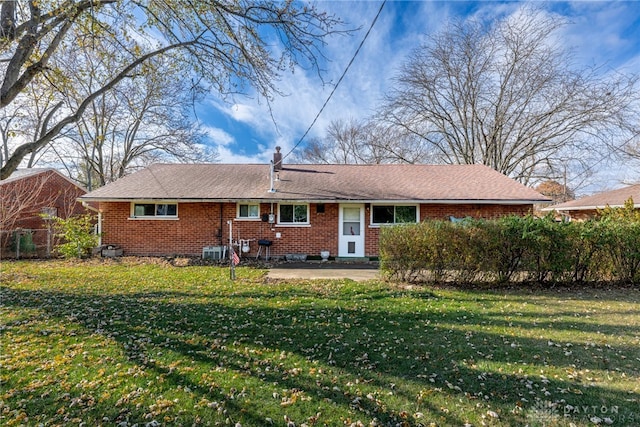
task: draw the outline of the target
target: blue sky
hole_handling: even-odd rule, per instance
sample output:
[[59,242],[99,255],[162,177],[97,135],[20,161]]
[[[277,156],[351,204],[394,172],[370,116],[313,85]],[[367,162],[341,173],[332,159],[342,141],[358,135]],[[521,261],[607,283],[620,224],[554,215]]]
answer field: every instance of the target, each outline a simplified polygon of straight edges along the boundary
[[[296,144],[316,115],[350,60],[379,9],[381,2],[373,1],[319,1],[318,7],[337,14],[352,28],[362,28],[350,36],[339,36],[329,39],[325,52],[330,61],[325,64],[325,86],[314,73],[297,68],[294,73],[284,75],[278,86],[286,96],[276,98],[271,104],[273,119],[270,114],[267,103],[252,96],[237,96],[232,102],[219,100],[214,94],[204,102],[198,112],[198,117],[205,124],[210,144],[218,147],[221,162],[236,163],[264,163],[269,161],[276,145],[281,146],[285,155]],[[412,50],[425,40],[427,35],[439,31],[448,20],[473,16],[491,20],[514,13],[523,4],[519,2],[485,1],[387,1],[379,19],[349,71],[311,131],[308,137],[323,136],[328,123],[339,118],[366,118],[376,109],[401,65]],[[583,66],[600,65],[603,73],[619,70],[640,74],[640,1],[584,1],[536,3],[549,12],[565,16],[571,22],[558,33],[562,43],[573,50],[576,63]],[[598,178],[594,178],[600,188],[611,188],[621,185],[622,181],[639,180],[640,176],[635,170],[624,165],[604,165]]]

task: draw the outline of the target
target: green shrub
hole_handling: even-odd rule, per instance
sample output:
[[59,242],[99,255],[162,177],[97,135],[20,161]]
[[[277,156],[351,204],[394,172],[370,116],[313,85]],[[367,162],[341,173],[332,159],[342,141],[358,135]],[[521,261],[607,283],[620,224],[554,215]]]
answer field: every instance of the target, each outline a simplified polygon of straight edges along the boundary
[[65,258],[84,258],[90,256],[93,248],[97,246],[99,242],[99,236],[94,233],[94,225],[95,221],[92,215],[87,214],[63,219],[57,217],[53,218],[56,235],[62,238],[63,243],[56,245],[55,249]]
[[521,217],[513,216],[508,216],[495,221],[487,221],[484,223],[486,236],[485,250],[483,264],[487,270],[493,273],[496,280],[500,283],[504,283],[513,281],[516,273],[520,270],[525,254],[524,242],[522,239],[522,221]]
[[380,255],[381,263],[381,267],[390,278],[410,282],[416,281],[427,267],[428,258],[429,242],[425,239],[426,233],[424,224],[407,224],[399,226],[386,226],[381,229],[380,239],[381,243],[381,250]]
[[454,233],[450,224],[442,221],[427,221],[417,224],[405,224],[397,226],[390,226],[381,228],[380,245],[381,268],[390,278],[413,282],[427,279],[437,281],[444,280],[456,254]]
[[589,281],[606,280],[611,277],[611,263],[607,253],[607,243],[609,236],[608,225],[601,221],[592,220],[581,222],[571,222],[567,224],[570,231],[570,237],[566,251],[571,265],[570,276],[570,280],[577,283],[584,283]]
[[568,223],[555,221],[551,214],[542,218],[537,218],[529,216],[523,218],[523,239],[526,250],[525,262],[523,268],[526,272],[528,280],[540,283],[567,281],[571,268],[571,258],[569,252],[572,240],[571,231]]
[[33,234],[31,230],[18,230],[14,231],[11,239],[10,250],[16,254],[18,253],[18,247],[20,255],[26,254],[30,254],[36,252],[36,247],[33,241]]
[[630,201],[624,209],[606,209],[598,219],[584,222],[558,222],[551,216],[540,218],[529,216],[509,216],[494,220],[468,220],[458,223],[436,220],[430,220],[417,224],[385,227],[381,230],[380,251],[381,269],[388,277],[406,281],[474,283],[485,282],[503,283],[518,282],[533,282],[545,284],[570,282],[579,283],[610,280],[632,283],[640,283],[640,214]]
[[402,257],[403,251],[403,239],[408,235],[405,233],[401,233],[398,228],[392,227],[385,227],[380,230],[380,261],[381,269],[392,279],[408,281],[406,275],[408,270],[408,266],[406,262],[406,258]]
[[631,198],[625,202],[625,207],[616,209],[607,208],[601,212],[601,221],[605,228],[604,246],[605,252],[609,257],[611,269],[614,278],[621,282],[630,283],[640,283],[640,211],[635,209],[633,201]]

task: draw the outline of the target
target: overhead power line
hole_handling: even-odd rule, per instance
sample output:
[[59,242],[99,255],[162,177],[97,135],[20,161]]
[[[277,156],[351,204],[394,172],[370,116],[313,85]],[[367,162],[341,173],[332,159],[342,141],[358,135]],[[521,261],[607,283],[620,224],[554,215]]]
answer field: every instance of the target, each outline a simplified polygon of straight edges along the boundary
[[379,17],[387,0],[384,0],[381,4],[379,9],[370,26],[359,45],[333,89],[307,129],[290,151],[285,155],[283,156],[282,160],[286,159],[303,141],[317,121],[334,94],[347,73],[371,32]]

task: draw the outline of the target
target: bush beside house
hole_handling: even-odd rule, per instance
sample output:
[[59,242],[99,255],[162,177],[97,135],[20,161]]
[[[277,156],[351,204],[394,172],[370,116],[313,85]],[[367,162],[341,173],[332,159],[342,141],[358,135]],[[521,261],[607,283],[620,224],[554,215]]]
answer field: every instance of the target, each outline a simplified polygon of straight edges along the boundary
[[552,216],[537,218],[530,216],[510,216],[494,220],[469,219],[458,223],[432,220],[414,224],[382,229],[380,245],[381,268],[388,277],[411,282],[434,282],[453,281],[467,283],[485,283],[532,282],[545,284],[608,281],[627,283],[640,283],[640,213],[633,208],[633,202],[629,201],[624,209],[604,209],[598,219],[584,222],[556,222]]

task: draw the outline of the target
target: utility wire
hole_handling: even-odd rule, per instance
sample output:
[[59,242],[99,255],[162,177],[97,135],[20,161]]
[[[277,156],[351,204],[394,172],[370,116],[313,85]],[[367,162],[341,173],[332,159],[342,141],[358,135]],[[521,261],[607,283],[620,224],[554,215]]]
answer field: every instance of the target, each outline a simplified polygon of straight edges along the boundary
[[387,0],[384,0],[381,5],[369,28],[363,38],[354,54],[334,87],[312,122],[302,136],[288,153],[283,156],[282,160],[286,159],[303,141],[317,121],[334,94],[350,68],[373,28],[385,5]]

